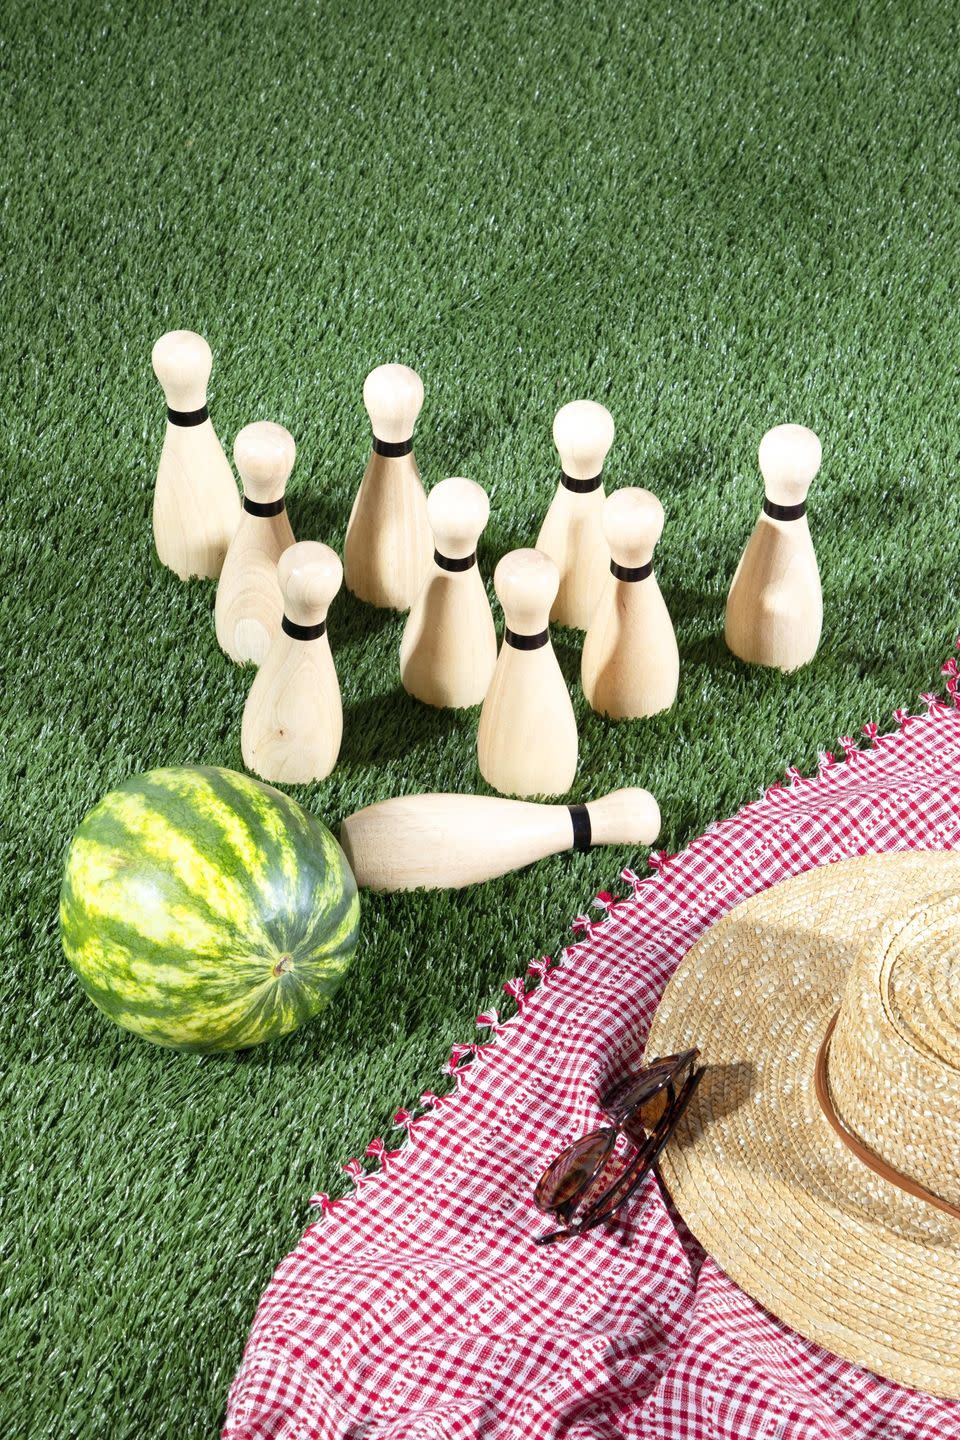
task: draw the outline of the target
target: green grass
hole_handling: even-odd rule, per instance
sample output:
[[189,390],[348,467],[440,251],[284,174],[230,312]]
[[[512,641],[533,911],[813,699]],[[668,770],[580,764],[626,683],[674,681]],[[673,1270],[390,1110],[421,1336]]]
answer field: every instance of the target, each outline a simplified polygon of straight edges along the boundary
[[[325,1016],[286,1042],[232,1058],[199,1060],[157,1050],[112,1028],[82,996],[58,949],[56,903],[64,846],[87,808],[123,776],[156,765],[205,761],[240,768],[239,721],[249,679],[215,645],[210,584],[181,585],[154,560],[149,519],[164,407],[148,361],[154,338],[172,326],[199,329],[213,346],[212,417],[227,446],[244,422],[268,416],[290,427],[299,449],[289,506],[297,533],[339,546],[370,438],[359,395],[365,371],[388,358],[415,364],[427,387],[416,447],[426,483],[460,472],[488,487],[494,509],[479,555],[486,576],[503,550],[532,542],[556,480],[549,424],[559,403],[584,394],[606,402],[618,422],[607,480],[655,489],[668,512],[657,568],[681,643],[681,693],[672,713],[617,727],[586,711],[577,684],[577,636],[556,635],[582,726],[576,799],[636,781],[659,796],[670,851],[829,743],[934,686],[958,622],[958,34],[943,4],[624,4],[292,5],[10,3],[2,39],[4,591],[0,620],[7,703],[2,733],[3,907],[0,1421],[5,1436],[213,1436],[261,1288],[306,1221],[310,1192],[344,1185],[338,1167],[437,1076],[451,1041],[472,1037],[473,1017],[532,956],[563,947],[571,918],[635,856],[611,851],[561,858],[463,894],[366,899],[357,968]],[[786,418],[813,425],[825,447],[809,510],[823,575],[826,623],[817,661],[792,678],[746,670],[722,646],[724,593],[760,501],[756,448],[763,429]],[[329,782],[294,793],[332,824],[356,806],[403,790],[483,788],[474,760],[475,715],[434,714],[401,692],[395,659],[403,622],[341,595],[330,624],[346,710],[342,760]]]

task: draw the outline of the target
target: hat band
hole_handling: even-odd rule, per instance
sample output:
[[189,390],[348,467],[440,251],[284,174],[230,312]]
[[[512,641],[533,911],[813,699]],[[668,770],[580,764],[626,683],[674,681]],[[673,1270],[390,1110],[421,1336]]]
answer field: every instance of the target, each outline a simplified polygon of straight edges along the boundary
[[907,1193],[930,1204],[956,1219],[960,1219],[960,1207],[945,1200],[890,1165],[871,1150],[847,1127],[834,1108],[829,1092],[827,1068],[830,1042],[840,1011],[830,1020],[817,1054],[814,1075],[816,1096],[823,1112],[831,1126],[850,1151],[865,1165],[875,1173]]

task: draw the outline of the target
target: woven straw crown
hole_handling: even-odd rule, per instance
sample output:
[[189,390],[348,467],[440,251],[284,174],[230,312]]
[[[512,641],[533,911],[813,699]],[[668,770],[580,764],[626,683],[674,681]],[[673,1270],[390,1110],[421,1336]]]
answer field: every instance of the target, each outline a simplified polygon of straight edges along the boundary
[[936,897],[908,915],[889,922],[866,945],[850,973],[830,1045],[827,1066],[830,1099],[841,1120],[880,1160],[950,1203],[960,1204],[960,896]]

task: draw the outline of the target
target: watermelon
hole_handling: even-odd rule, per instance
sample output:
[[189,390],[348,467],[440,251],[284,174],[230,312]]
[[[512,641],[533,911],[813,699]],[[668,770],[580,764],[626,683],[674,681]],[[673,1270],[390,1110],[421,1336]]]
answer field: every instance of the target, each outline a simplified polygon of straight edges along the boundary
[[288,1034],[323,1009],[341,982],[356,949],[360,905],[354,878],[338,842],[321,822],[275,788],[228,769],[174,766],[138,775],[104,797],[85,817],[69,845],[61,894],[60,919],[63,949],[89,998],[117,1024],[158,1044],[196,1052],[235,1050]]

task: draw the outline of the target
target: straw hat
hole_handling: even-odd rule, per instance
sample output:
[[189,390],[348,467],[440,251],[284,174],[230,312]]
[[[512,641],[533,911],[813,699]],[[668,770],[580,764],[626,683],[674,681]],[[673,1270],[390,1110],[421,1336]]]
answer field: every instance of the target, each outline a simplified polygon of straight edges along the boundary
[[942,1396],[960,1398],[960,853],[909,852],[826,865],[773,887],[737,906],[691,947],[667,987],[651,1027],[647,1056],[666,1055],[696,1043],[707,1068],[696,1096],[660,1161],[661,1175],[690,1229],[738,1284],[791,1326],[831,1351],[903,1384]]

